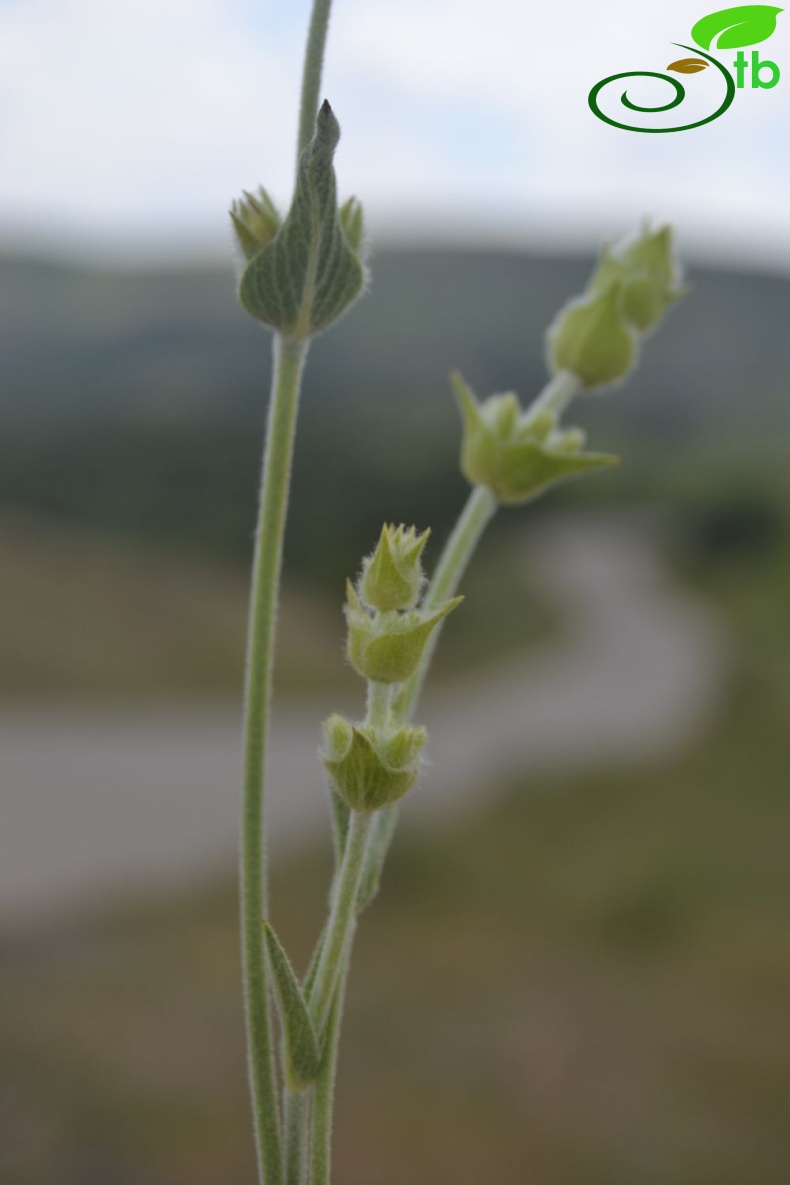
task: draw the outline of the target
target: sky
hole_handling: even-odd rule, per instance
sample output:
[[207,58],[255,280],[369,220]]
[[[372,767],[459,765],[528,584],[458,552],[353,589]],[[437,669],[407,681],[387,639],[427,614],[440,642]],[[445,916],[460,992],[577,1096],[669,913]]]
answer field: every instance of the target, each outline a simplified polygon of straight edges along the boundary
[[[743,88],[722,118],[689,132],[647,136],[613,128],[591,115],[586,99],[593,84],[609,75],[632,70],[662,71],[691,44],[690,28],[714,5],[665,0],[660,7],[624,0],[559,0],[546,5],[520,0],[335,0],[323,87],[344,129],[336,160],[340,195],[355,193],[363,202],[374,239],[438,239],[574,247],[621,235],[645,216],[675,221],[683,249],[704,260],[790,268],[790,55],[787,51],[790,15],[781,13],[773,36],[755,49],[778,64],[784,75],[773,89]],[[227,206],[240,191],[264,183],[281,206],[287,206],[291,189],[302,44],[309,16],[309,0],[0,0],[0,246],[136,260],[194,252],[217,254],[228,251]],[[688,96],[682,111],[698,119],[718,107],[724,91],[721,75],[711,68],[682,78]],[[671,98],[667,82],[642,79],[628,91],[637,102],[658,104]],[[605,112],[620,118],[618,83],[601,95]],[[676,120],[676,111],[647,121]],[[717,54],[729,66],[735,51]]]

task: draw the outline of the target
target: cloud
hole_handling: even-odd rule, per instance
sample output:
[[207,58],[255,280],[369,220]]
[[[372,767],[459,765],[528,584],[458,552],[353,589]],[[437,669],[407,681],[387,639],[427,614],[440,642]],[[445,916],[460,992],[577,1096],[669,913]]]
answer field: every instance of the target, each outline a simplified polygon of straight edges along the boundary
[[[673,217],[698,242],[790,256],[790,166],[782,149],[790,108],[790,77],[772,91],[745,89],[722,120],[684,135],[643,136],[619,132],[592,118],[586,96],[594,81],[623,69],[664,69],[700,12],[680,0],[667,0],[660,13],[620,0],[535,6],[512,0],[337,0],[324,85],[345,128],[338,161],[342,190],[362,196],[375,224],[392,226],[426,217],[443,226],[472,226],[512,235],[613,232],[648,211]],[[283,199],[290,187],[302,38],[309,11],[307,0],[126,0],[27,0],[0,6],[0,227],[45,226],[54,235],[78,232],[120,242],[155,234],[161,240],[200,236],[217,243],[225,236],[227,200],[243,187],[263,181]],[[784,64],[782,16],[777,34],[760,52]],[[694,76],[686,85],[704,103],[717,79]]]

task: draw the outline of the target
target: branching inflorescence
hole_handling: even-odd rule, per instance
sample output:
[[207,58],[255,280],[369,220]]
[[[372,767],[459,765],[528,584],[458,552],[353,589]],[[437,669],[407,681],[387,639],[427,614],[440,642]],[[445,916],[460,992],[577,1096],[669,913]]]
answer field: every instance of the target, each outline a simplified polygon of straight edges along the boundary
[[[269,921],[263,817],[265,758],[271,696],[272,656],[289,483],[301,377],[310,338],[333,324],[365,289],[363,208],[354,197],[338,205],[333,160],[341,131],[329,103],[317,104],[330,0],[315,0],[305,63],[296,185],[290,209],[283,219],[264,188],[233,203],[230,216],[245,262],[239,294],[246,311],[274,331],[274,370],[266,438],[252,585],[245,696],[245,748],[241,862],[242,941],[249,1065],[260,1179],[263,1185],[328,1185],[330,1173],[333,1086],[346,978],[357,919],[376,894],[397,818],[398,802],[418,778],[426,731],[411,721],[443,622],[462,600],[456,592],[474,548],[499,505],[528,503],[557,483],[615,464],[616,457],[585,450],[584,433],[561,422],[573,398],[623,380],[635,366],[641,338],[654,329],[682,291],[669,227],[644,228],[629,241],[605,251],[584,293],[561,309],[547,333],[548,385],[524,411],[514,393],[496,394],[480,402],[459,373],[450,377],[462,420],[461,470],[473,489],[428,584],[421,563],[428,532],[386,523],[373,553],[363,561],[358,580],[347,585],[347,659],[367,684],[367,713],[358,723],[333,714],[324,724],[323,760],[329,781],[336,857],[328,917],[305,977],[300,980]],[[272,1000],[279,1014],[282,1053],[277,1059],[270,1018]]]

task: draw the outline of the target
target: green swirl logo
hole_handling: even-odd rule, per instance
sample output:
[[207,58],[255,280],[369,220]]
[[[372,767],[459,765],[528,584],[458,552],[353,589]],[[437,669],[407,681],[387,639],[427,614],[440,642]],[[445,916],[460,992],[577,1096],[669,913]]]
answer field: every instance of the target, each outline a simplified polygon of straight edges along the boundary
[[[697,47],[675,43],[680,48],[700,56],[678,59],[665,68],[679,74],[697,74],[713,66],[724,82],[724,97],[713,114],[675,126],[639,126],[608,115],[600,106],[599,97],[607,86],[627,80],[645,78],[658,79],[669,84],[675,94],[667,102],[656,105],[643,105],[630,99],[627,87],[620,96],[620,104],[629,111],[652,115],[667,112],[679,107],[686,97],[686,89],[680,81],[669,74],[645,70],[616,73],[596,83],[589,93],[588,104],[593,114],[602,121],[618,129],[640,133],[661,134],[691,130],[709,123],[723,115],[732,104],[737,90],[745,88],[747,75],[752,88],[771,89],[780,81],[780,69],[776,63],[759,57],[758,51],[753,50],[749,61],[742,49],[767,40],[775,32],[777,16],[783,9],[764,5],[744,5],[719,11],[702,18],[692,28],[691,35]],[[715,44],[716,50],[739,49],[732,66],[733,72],[707,52]]]

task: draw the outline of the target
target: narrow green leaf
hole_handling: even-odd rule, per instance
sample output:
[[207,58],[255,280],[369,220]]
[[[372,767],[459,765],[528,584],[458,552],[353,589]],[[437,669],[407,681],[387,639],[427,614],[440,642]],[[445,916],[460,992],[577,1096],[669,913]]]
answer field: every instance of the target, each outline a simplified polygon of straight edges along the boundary
[[315,135],[301,156],[293,202],[287,217],[271,243],[251,259],[242,275],[239,294],[242,304],[253,317],[291,336],[302,338],[318,332],[337,320],[363,289],[365,275],[361,261],[350,245],[338,211],[333,157],[340,135],[339,125],[329,104],[325,102],[318,113]]
[[303,993],[291,964],[272,927],[267,922],[263,922],[264,935],[275,986],[275,992],[284,1036],[286,1076],[290,1085],[297,1089],[309,1085],[317,1076],[320,1066],[320,1048]]
[[760,43],[770,37],[775,32],[777,16],[784,10],[777,7],[762,5],[744,5],[729,8],[712,13],[698,21],[691,30],[691,35],[695,42],[704,49],[710,49],[715,41],[715,48],[720,50],[739,48]]

